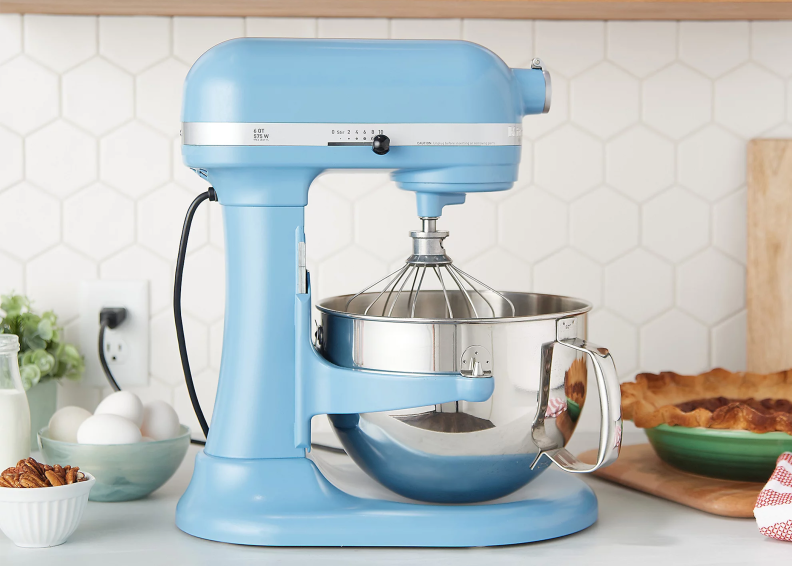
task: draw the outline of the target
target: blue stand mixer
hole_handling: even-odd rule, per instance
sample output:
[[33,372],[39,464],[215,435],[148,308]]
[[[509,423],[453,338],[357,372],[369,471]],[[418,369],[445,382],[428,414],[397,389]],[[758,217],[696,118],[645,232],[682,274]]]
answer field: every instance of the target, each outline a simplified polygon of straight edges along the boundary
[[[188,213],[177,268],[174,308],[188,389],[207,440],[176,513],[176,526],[189,534],[211,540],[252,545],[303,546],[478,546],[522,543],[561,536],[586,528],[597,519],[597,501],[592,491],[572,475],[548,468],[552,462],[568,472],[589,472],[616,459],[621,439],[618,380],[608,351],[585,341],[586,302],[568,297],[497,291],[454,265],[442,246],[448,233],[437,229],[444,206],[464,203],[466,193],[508,190],[516,179],[524,116],[549,110],[551,80],[537,58],[530,69],[510,69],[488,49],[463,41],[405,41],[237,39],[213,47],[194,64],[184,84],[182,146],[184,162],[215,187],[197,199]],[[311,286],[305,259],[304,212],[313,179],[329,169],[388,169],[400,188],[415,192],[421,229],[412,232],[413,253],[399,270],[359,293],[322,300],[317,331],[311,331]],[[226,254],[226,308],[222,362],[211,430],[207,426],[195,397],[181,329],[180,288],[190,221],[200,201],[210,199],[223,205]],[[349,494],[330,482],[311,456],[311,418],[327,414],[346,452],[359,467],[394,497],[370,498]],[[598,462],[586,466],[565,449],[584,403],[589,368],[593,369],[602,407]]]

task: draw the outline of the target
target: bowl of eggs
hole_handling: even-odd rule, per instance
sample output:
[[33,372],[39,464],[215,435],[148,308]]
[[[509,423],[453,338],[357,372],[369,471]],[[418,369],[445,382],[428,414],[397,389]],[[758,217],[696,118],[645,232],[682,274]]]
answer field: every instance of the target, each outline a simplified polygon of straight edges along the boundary
[[127,501],[145,497],[163,485],[175,472],[183,460],[190,443],[190,429],[180,424],[175,410],[165,401],[155,401],[145,404],[132,392],[120,391],[107,396],[99,405],[93,414],[80,407],[71,406],[62,408],[53,415],[48,425],[38,433],[38,442],[46,462],[52,465],[65,462],[90,471],[96,482],[90,493],[90,501]]

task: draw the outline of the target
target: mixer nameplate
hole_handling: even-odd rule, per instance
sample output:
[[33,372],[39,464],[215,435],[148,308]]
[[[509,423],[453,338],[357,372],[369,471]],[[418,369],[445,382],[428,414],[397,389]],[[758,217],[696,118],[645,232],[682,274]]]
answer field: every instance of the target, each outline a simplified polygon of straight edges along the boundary
[[418,123],[381,124],[371,123],[351,124],[329,123],[223,123],[194,122],[182,124],[182,145],[202,146],[370,146],[375,135],[387,135],[391,146],[509,146],[521,145],[522,124]]

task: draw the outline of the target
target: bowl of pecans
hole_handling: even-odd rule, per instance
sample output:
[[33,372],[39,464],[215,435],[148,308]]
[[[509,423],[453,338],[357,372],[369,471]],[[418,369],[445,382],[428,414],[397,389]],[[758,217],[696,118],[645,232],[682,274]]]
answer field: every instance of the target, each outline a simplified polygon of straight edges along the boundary
[[31,458],[19,461],[15,467],[6,468],[0,475],[0,530],[18,546],[35,548],[56,546],[64,543],[79,525],[88,499],[89,493],[95,482],[94,477],[76,467],[42,464]]

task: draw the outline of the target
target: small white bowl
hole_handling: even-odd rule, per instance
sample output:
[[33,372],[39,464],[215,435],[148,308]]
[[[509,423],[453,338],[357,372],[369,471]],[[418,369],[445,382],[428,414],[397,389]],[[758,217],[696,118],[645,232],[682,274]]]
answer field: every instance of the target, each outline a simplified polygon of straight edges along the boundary
[[79,525],[89,497],[89,493],[95,482],[95,478],[91,474],[85,473],[86,481],[61,486],[40,488],[14,488],[0,487],[0,530],[19,547],[35,548],[56,546],[64,543]]

